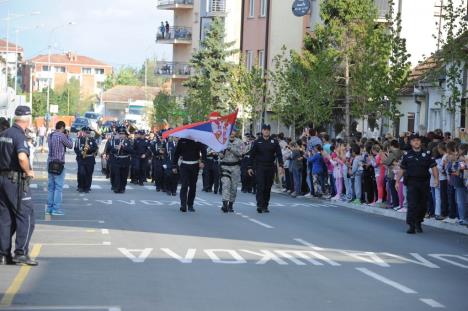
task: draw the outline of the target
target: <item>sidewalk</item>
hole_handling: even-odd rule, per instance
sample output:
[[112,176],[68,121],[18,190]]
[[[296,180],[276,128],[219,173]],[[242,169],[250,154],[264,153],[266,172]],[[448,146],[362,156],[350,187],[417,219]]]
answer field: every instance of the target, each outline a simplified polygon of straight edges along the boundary
[[[303,199],[312,201],[318,203],[322,203],[326,202],[331,203],[335,206],[338,206],[355,210],[367,213],[374,214],[406,221],[406,213],[398,212],[391,209],[385,209],[371,206],[363,204],[359,205],[338,201],[332,201],[324,199],[320,199],[313,197],[308,198],[306,197],[299,197],[295,198],[295,199],[291,197],[292,200]],[[424,225],[436,228],[458,233],[468,235],[468,227],[462,225],[447,223],[430,218],[424,220]],[[289,196],[289,194],[283,192],[279,189],[277,185],[272,186],[272,192],[284,195],[285,196]]]

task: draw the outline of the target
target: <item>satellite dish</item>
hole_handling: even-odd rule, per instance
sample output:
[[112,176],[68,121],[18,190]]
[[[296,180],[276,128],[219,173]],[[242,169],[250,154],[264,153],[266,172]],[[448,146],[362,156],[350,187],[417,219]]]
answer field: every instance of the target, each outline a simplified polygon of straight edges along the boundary
[[300,17],[305,16],[310,11],[311,5],[310,0],[295,0],[293,3],[292,7],[292,11],[295,16]]

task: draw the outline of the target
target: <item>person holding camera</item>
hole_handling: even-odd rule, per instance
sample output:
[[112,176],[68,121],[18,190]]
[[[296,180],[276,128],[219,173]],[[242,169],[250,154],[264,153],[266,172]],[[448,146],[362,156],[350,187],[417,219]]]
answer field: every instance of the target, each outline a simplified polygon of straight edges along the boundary
[[65,175],[65,171],[64,169],[66,148],[73,149],[73,141],[69,136],[69,132],[65,128],[65,123],[62,121],[56,122],[55,131],[50,134],[48,138],[48,161],[47,159],[48,167],[48,200],[46,213],[55,216],[63,216],[64,212],[61,208],[62,197]]

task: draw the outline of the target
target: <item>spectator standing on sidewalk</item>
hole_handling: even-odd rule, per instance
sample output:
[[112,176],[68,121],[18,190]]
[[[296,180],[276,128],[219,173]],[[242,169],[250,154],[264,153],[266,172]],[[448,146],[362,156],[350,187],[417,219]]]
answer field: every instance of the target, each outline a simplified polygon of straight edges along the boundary
[[47,133],[47,129],[43,123],[38,129],[39,145],[40,149],[41,147],[41,152],[45,151],[44,150],[44,148],[45,138]]
[[50,134],[48,138],[48,158],[47,162],[49,167],[48,172],[48,200],[46,213],[50,215],[59,216],[65,215],[61,208],[63,187],[64,186],[65,172],[64,168],[66,148],[73,149],[73,140],[69,137],[68,132],[65,128],[65,124],[62,120],[56,123],[55,131]]

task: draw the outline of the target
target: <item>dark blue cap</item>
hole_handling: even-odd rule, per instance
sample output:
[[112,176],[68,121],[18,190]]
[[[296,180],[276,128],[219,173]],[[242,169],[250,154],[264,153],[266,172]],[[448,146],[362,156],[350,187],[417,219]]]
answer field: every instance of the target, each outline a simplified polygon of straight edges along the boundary
[[85,126],[81,128],[81,131],[89,133],[90,131],[91,133],[91,128],[87,126]]
[[15,116],[26,116],[31,115],[31,109],[27,106],[18,106],[15,110]]
[[271,130],[271,128],[270,124],[263,124],[262,126],[262,130],[266,129]]

